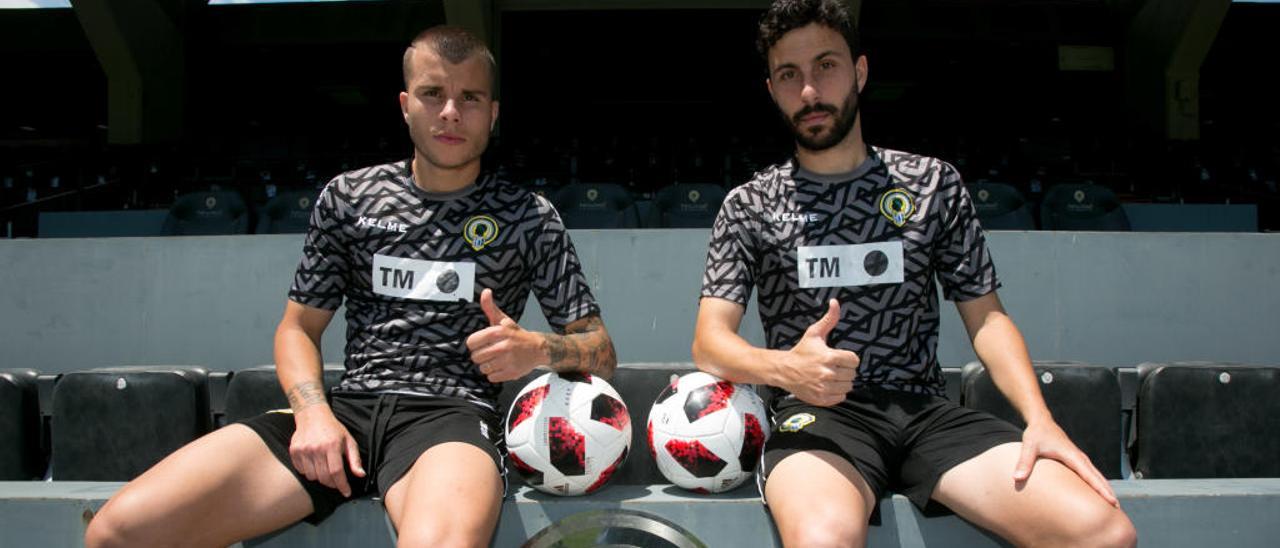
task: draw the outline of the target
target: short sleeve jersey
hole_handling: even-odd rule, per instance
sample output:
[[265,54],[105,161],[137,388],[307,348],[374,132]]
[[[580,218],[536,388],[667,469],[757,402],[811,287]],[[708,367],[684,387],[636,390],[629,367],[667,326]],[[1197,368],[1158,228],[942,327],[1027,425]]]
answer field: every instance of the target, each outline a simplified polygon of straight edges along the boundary
[[547,200],[489,175],[482,175],[472,186],[450,194],[427,193],[414,184],[408,160],[344,173],[328,183],[317,200],[289,296],[294,302],[332,311],[346,304],[346,372],[335,392],[391,392],[460,398],[493,408],[499,386],[488,382],[472,362],[464,339],[490,324],[479,305],[479,295],[484,288],[492,289],[496,304],[513,319],[520,319],[530,291],[534,293],[551,327],[561,333],[567,324],[599,313],[572,244],[557,212]]
[[840,320],[828,339],[830,346],[855,352],[861,361],[855,385],[875,385],[888,389],[942,396],[945,388],[936,356],[939,311],[934,279],[939,281],[946,299],[964,301],[993,292],[1000,286],[973,205],[954,167],[930,157],[871,147],[868,159],[853,172],[836,177],[808,173],[791,161],[770,167],[729,193],[713,226],[701,295],[746,305],[754,287],[758,290],[759,311],[769,349],[793,348],[808,327],[826,313],[829,298],[841,302]]

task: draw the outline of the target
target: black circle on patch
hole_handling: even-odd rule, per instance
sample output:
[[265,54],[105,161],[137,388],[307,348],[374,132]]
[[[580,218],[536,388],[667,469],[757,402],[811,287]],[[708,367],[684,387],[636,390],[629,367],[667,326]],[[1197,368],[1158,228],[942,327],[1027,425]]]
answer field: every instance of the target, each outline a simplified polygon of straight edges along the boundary
[[889,264],[889,260],[886,254],[879,250],[874,250],[867,254],[864,259],[864,269],[866,273],[872,276],[879,276],[887,271]]
[[458,289],[460,279],[458,273],[453,270],[448,270],[438,275],[436,282],[437,288],[444,293],[452,293]]

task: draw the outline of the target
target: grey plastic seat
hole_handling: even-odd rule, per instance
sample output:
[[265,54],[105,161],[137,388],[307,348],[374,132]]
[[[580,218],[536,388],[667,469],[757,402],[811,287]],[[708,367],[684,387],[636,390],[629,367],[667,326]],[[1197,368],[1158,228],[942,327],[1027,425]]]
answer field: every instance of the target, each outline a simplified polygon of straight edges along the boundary
[[39,403],[38,372],[30,369],[1,369],[0,374],[0,481],[14,481],[40,479],[44,471],[44,459],[40,446],[41,417]]
[[261,234],[305,233],[309,227],[310,216],[316,200],[316,192],[309,190],[298,190],[279,193],[266,202],[261,208],[255,232]]
[[1138,366],[1139,384],[1135,416],[1136,425],[1132,449],[1135,475],[1144,478],[1229,478],[1280,477],[1280,378],[1280,367],[1199,362],[1185,363],[1145,363]]
[[708,228],[712,226],[727,193],[720,185],[704,183],[683,183],[668,186],[659,191],[653,201],[653,206],[644,224],[649,227],[674,228]]
[[567,228],[572,229],[592,229],[635,228],[639,226],[639,215],[631,195],[622,186],[612,183],[573,183],[565,186],[555,193],[552,201]]
[[988,230],[1032,230],[1036,228],[1030,205],[1016,188],[1006,184],[990,182],[979,182],[967,185],[981,226]]
[[129,481],[184,445],[208,432],[211,426],[206,370],[197,367],[159,366],[142,366],[93,369],[66,373],[54,388],[52,430],[52,471],[54,480],[95,481]]
[[[1122,478],[1122,424],[1120,384],[1115,371],[1110,367],[1071,362],[1034,362],[1033,367],[1045,402],[1057,423],[1077,446],[1088,455],[1094,466],[1108,479]],[[965,406],[986,411],[1021,428],[1025,427],[1025,423],[998,389],[981,362],[970,362],[962,371],[962,401]]]
[[227,191],[206,191],[186,194],[178,197],[170,208],[162,226],[161,233],[168,236],[181,235],[215,235],[244,234],[249,232],[250,213],[242,197],[238,193]]
[[[230,423],[253,417],[271,410],[288,409],[290,405],[280,385],[274,365],[265,365],[233,372],[227,387],[225,410],[225,421]],[[325,364],[323,374],[323,379],[326,390],[339,382],[346,369],[340,364]]]
[[1119,199],[1110,189],[1099,185],[1084,183],[1082,184],[1061,184],[1051,187],[1045,195],[1041,205],[1041,227],[1046,230],[1081,231],[1131,231],[1130,223]]

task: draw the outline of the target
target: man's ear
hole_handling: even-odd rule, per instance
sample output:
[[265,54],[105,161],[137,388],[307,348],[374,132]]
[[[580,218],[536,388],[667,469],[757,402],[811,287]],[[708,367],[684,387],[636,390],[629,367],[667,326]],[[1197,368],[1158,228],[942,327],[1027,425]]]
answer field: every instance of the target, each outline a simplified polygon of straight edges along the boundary
[[860,55],[855,63],[855,76],[859,93],[861,93],[867,82],[868,78],[868,63],[866,55]]

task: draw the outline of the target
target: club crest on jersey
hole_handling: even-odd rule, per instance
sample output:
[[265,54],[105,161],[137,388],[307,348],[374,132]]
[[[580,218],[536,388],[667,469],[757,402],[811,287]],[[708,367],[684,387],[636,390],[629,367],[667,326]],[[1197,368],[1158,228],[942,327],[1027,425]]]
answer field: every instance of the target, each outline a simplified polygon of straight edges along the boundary
[[780,425],[779,430],[782,432],[797,432],[816,421],[816,417],[809,413],[800,413],[790,417]]
[[915,211],[915,202],[914,197],[908,192],[902,189],[893,189],[884,193],[881,197],[879,203],[879,208],[881,213],[894,224],[899,227],[903,226]]
[[499,232],[499,228],[495,219],[488,215],[476,215],[467,220],[464,225],[463,234],[465,240],[473,250],[479,251],[495,240]]

